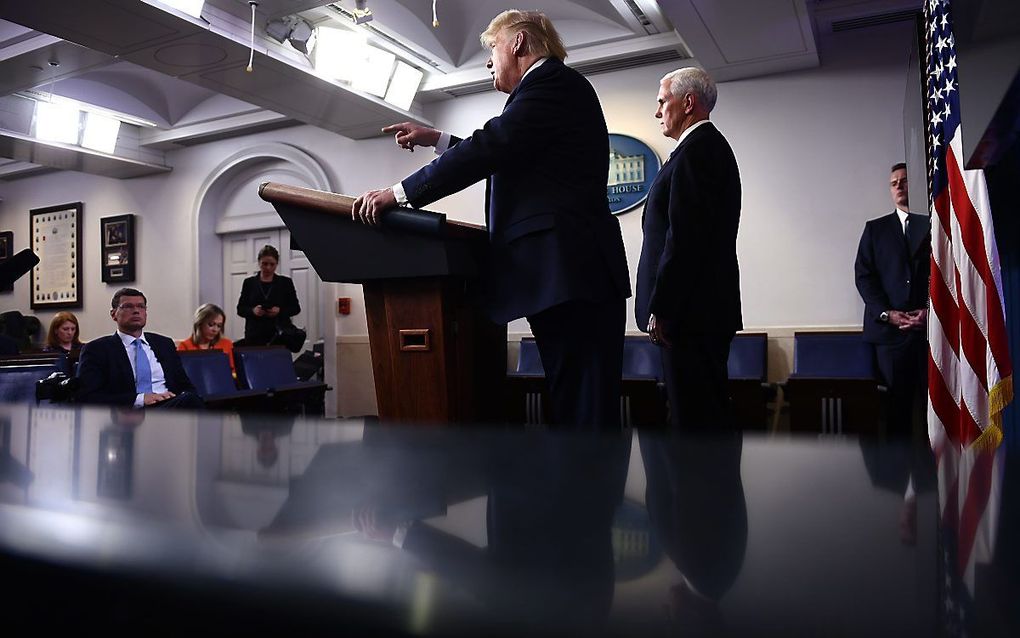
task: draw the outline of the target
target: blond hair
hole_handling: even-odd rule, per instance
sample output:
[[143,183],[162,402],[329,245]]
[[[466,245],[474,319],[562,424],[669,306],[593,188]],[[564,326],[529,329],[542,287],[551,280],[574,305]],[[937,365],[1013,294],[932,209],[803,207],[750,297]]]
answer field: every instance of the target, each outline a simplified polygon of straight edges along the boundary
[[[192,341],[198,346],[202,337],[201,330],[202,325],[212,318],[218,315],[223,317],[224,321],[226,317],[225,312],[218,306],[214,304],[208,303],[199,307],[194,314]],[[222,332],[214,340],[209,343],[210,347],[214,346],[222,337]]]
[[509,28],[511,36],[515,36],[522,31],[527,34],[525,41],[525,53],[542,57],[554,57],[562,61],[567,57],[567,53],[560,37],[552,23],[544,13],[533,11],[524,11],[513,9],[502,12],[491,21],[488,27],[480,36],[480,41],[484,47],[490,47],[498,35]]

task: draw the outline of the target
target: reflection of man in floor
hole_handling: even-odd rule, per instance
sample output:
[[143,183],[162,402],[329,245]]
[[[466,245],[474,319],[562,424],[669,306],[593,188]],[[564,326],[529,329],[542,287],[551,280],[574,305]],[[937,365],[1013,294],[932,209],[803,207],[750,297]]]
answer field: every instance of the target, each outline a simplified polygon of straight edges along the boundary
[[927,432],[918,427],[913,437],[895,437],[891,439],[873,440],[862,438],[859,442],[866,469],[873,485],[877,488],[888,490],[902,497],[898,525],[900,538],[903,544],[913,546],[917,541],[917,493],[932,491],[936,481],[934,459],[928,443]]
[[256,452],[256,459],[263,468],[271,468],[277,463],[279,456],[277,438],[289,436],[292,430],[295,418],[293,415],[275,415],[268,417],[262,415],[249,413],[240,413],[243,434],[256,438],[257,443]]
[[665,551],[682,575],[680,582],[671,588],[667,605],[672,619],[686,628],[709,635],[722,631],[722,621],[718,606],[720,600],[733,585],[742,567],[747,543],[747,510],[740,472],[742,442],[741,433],[727,433],[721,436],[697,437],[678,435],[663,437],[640,432],[639,439],[647,482],[646,501],[653,529]]
[[[359,445],[341,444],[322,447],[304,475],[292,483],[291,495],[277,519],[263,535],[282,532],[286,526],[300,522],[300,530],[321,529],[332,516],[331,534],[356,529],[368,538],[397,547],[435,573],[447,584],[474,597],[494,618],[509,622],[571,627],[597,625],[608,616],[614,592],[614,560],[611,530],[614,512],[621,501],[629,456],[629,439],[613,438],[580,439],[550,434],[503,437],[489,433],[479,440],[465,435],[401,433],[371,435]],[[482,548],[421,521],[446,512],[448,505],[487,496],[486,532],[488,545]],[[348,519],[344,520],[340,510],[346,503]]]

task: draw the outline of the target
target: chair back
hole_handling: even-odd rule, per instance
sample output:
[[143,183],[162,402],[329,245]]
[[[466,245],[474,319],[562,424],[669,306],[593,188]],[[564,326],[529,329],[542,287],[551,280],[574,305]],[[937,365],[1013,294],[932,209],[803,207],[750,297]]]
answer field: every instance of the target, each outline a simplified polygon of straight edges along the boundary
[[863,341],[861,331],[853,332],[796,332],[794,339],[794,370],[792,376],[801,377],[859,379],[874,379],[874,357],[871,345]]
[[731,343],[727,365],[729,379],[753,379],[764,383],[767,379],[767,333],[760,332],[752,333],[739,333],[735,335]]
[[290,351],[281,346],[271,346],[234,349],[235,364],[239,380],[244,387],[257,390],[266,390],[296,384],[298,380]]
[[21,403],[36,401],[36,392],[38,382],[49,377],[52,373],[62,371],[54,361],[28,362],[19,365],[0,365],[0,402]]
[[625,337],[623,353],[623,364],[622,369],[624,378],[653,378],[661,381],[663,377],[661,353],[659,347],[649,341],[647,336],[629,336]]
[[183,351],[179,353],[182,364],[189,378],[200,396],[204,398],[210,396],[227,394],[236,392],[237,388],[230,367],[228,355],[220,350],[211,349],[207,350]]
[[544,369],[536,342],[534,337],[524,337],[520,343],[520,350],[516,372],[524,374],[537,374],[544,375]]

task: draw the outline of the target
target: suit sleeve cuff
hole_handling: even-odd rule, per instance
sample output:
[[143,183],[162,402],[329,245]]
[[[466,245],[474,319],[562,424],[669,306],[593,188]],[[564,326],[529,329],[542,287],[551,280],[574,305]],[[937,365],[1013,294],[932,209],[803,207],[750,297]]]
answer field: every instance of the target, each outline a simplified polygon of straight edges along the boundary
[[451,138],[451,134],[448,132],[442,132],[434,148],[437,155],[440,155],[450,148],[450,144]]
[[407,522],[397,526],[393,536],[392,543],[397,549],[402,549],[411,526],[413,522]]
[[402,207],[408,205],[408,200],[404,189],[401,182],[399,182],[390,187],[393,193],[397,204]]

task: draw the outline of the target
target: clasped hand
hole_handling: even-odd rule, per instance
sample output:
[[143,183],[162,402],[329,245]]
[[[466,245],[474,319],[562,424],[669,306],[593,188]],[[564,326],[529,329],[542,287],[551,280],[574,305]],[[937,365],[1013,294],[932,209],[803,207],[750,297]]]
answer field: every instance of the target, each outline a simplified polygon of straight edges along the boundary
[[893,310],[888,312],[889,318],[889,323],[895,326],[900,330],[921,330],[925,329],[928,313],[927,309],[919,309],[910,311],[899,311]]

